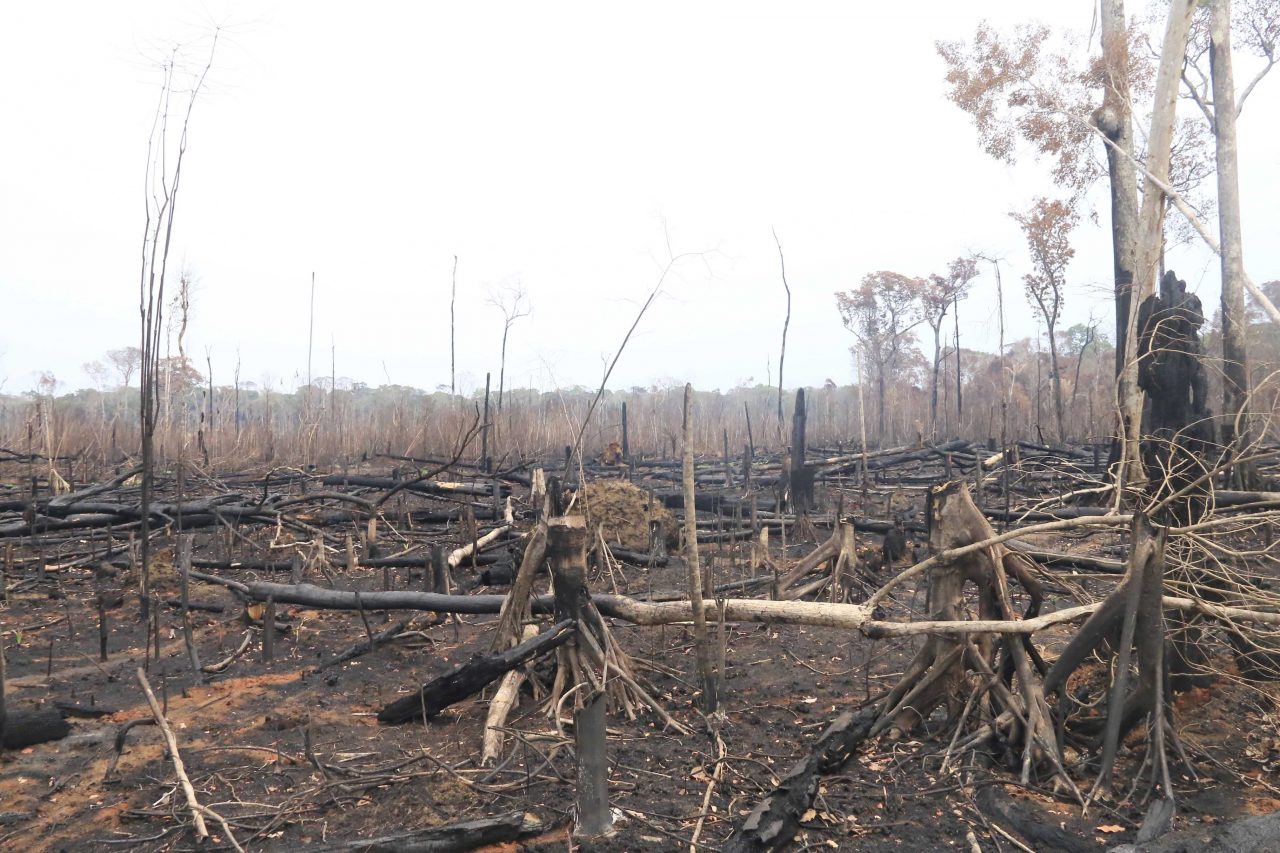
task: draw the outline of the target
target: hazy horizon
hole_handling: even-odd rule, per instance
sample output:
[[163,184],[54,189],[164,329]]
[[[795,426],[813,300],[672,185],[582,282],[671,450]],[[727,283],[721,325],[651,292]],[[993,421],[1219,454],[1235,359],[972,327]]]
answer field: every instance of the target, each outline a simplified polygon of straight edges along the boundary
[[[948,102],[935,39],[970,39],[982,15],[1002,29],[1033,17],[1089,36],[1094,4],[996,3],[973,9],[936,1],[867,8],[836,4],[656,4],[637,11],[588,5],[363,6],[356,17],[337,4],[155,3],[30,5],[14,8],[0,40],[0,69],[14,81],[0,96],[12,132],[1,138],[0,289],[15,312],[0,340],[0,393],[21,393],[47,370],[71,388],[91,385],[80,366],[137,341],[143,166],[159,80],[154,61],[188,38],[193,59],[203,57],[212,24],[224,25],[209,84],[193,115],[171,269],[188,266],[197,282],[186,349],[198,369],[211,357],[215,384],[228,385],[238,356],[242,380],[291,387],[306,380],[310,275],[316,274],[313,374],[328,376],[332,351],[340,378],[432,389],[448,384],[450,274],[457,255],[457,373],[460,392],[498,375],[502,314],[486,300],[498,288],[523,285],[534,313],[512,326],[506,387],[595,386],[671,254],[684,255],[629,344],[609,384],[616,390],[674,380],[709,389],[776,382],[785,300],[772,231],[782,240],[793,301],[783,383],[789,388],[851,383],[850,336],[840,324],[833,295],[881,268],[924,277],[971,250],[1002,257],[1007,342],[1037,334],[1020,282],[1028,267],[1021,232],[1007,213],[1052,190],[1044,163],[999,164],[980,149],[969,117]],[[1246,268],[1257,282],[1280,277],[1277,218],[1267,192],[1280,177],[1275,125],[1280,122],[1280,80],[1266,79],[1252,95],[1239,125]],[[1062,328],[1095,317],[1109,328],[1111,265],[1105,186],[1097,186],[1078,230]],[[962,347],[995,351],[998,325],[994,278],[988,265],[961,308]],[[1169,263],[1213,311],[1218,301],[1217,258],[1195,245],[1170,252]]]

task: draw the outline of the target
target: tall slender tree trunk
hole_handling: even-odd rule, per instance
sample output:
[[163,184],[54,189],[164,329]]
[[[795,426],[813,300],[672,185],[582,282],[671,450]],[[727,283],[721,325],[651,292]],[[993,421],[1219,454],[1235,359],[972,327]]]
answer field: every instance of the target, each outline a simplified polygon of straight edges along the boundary
[[456,334],[455,317],[456,295],[456,273],[458,261],[458,257],[455,253],[454,258],[451,288],[450,315],[450,353],[451,357],[450,368],[450,392],[453,396],[457,393],[456,382]]
[[509,321],[504,327],[501,344],[500,361],[500,378],[498,391],[497,410],[501,414],[503,407],[503,399],[505,379],[505,353],[510,325]]
[[957,421],[957,432],[960,428],[960,424],[963,414],[962,376],[961,367],[960,336],[960,330],[958,318],[958,296],[953,299],[954,342],[956,366],[956,374],[955,378],[956,386]]
[[1054,398],[1055,416],[1059,443],[1065,443],[1067,439],[1065,427],[1065,413],[1060,369],[1055,339],[1055,330],[1053,325],[1048,325],[1048,332],[1051,366],[1051,381]]
[[878,430],[877,439],[878,447],[884,441],[885,431],[885,425],[886,391],[884,374],[886,366],[882,364],[878,366],[877,375],[878,419]]
[[[1094,114],[1094,123],[1110,142],[1106,147],[1110,181],[1115,303],[1115,366],[1117,401],[1124,401],[1128,396],[1124,366],[1126,354],[1139,213],[1136,171],[1132,157],[1134,149],[1128,66],[1127,25],[1123,0],[1101,0],[1101,42],[1104,65],[1103,106]],[[1120,445],[1117,440],[1112,446],[1110,463],[1115,464],[1120,458]]]
[[[1230,32],[1231,16],[1229,0],[1212,0],[1210,65],[1214,106],[1221,273],[1221,306],[1223,322],[1223,417],[1222,442],[1229,455],[1237,456],[1249,442],[1249,427],[1244,413],[1249,395],[1246,336],[1247,331],[1243,282],[1244,276],[1237,159],[1236,104],[1232,69]],[[1235,464],[1231,470],[1231,478],[1241,488],[1252,488],[1251,477],[1248,464]]]
[[930,418],[930,431],[933,438],[937,439],[937,421],[939,390],[939,375],[941,356],[940,334],[942,321],[940,317],[938,326],[933,328],[935,344],[933,360]]
[[718,681],[713,665],[703,604],[704,589],[707,585],[701,569],[697,538],[697,521],[694,460],[692,444],[692,386],[686,383],[683,400],[682,437],[682,485],[684,501],[685,555],[689,598],[691,603],[696,660],[702,685],[701,707],[708,716],[718,711]]
[[775,229],[773,233],[779,254],[781,277],[786,295],[786,313],[782,332],[779,363],[779,378],[777,400],[777,437],[779,445],[783,444],[783,422],[784,417],[783,408],[783,371],[785,359],[785,349],[791,311],[791,293],[785,271],[785,257]]
[[1177,100],[1195,0],[1172,0],[1156,78],[1151,125],[1148,140],[1147,170],[1157,179],[1146,183],[1139,219],[1133,268],[1134,278],[1124,349],[1125,355],[1121,380],[1118,384],[1123,429],[1125,466],[1120,475],[1122,484],[1139,484],[1144,478],[1139,447],[1143,394],[1137,383],[1137,306],[1156,290],[1156,267],[1162,247],[1165,196],[1155,181],[1168,183]]

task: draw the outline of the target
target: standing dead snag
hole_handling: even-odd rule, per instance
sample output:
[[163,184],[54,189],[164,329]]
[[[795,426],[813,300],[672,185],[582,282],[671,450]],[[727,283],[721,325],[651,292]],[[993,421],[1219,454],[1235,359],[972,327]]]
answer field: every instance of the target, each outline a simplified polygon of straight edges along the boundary
[[[1215,441],[1212,413],[1208,406],[1208,382],[1199,330],[1205,321],[1200,300],[1186,290],[1186,285],[1170,270],[1162,277],[1159,294],[1144,299],[1138,311],[1138,385],[1147,395],[1142,424],[1142,459],[1155,519],[1163,524],[1192,525],[1205,520],[1212,498],[1212,481],[1217,469],[1240,462],[1233,449],[1220,447]],[[1175,689],[1204,684],[1209,654],[1206,644],[1206,620],[1202,615],[1171,616],[1170,676]],[[1234,578],[1206,569],[1202,554],[1192,553],[1194,543],[1179,538],[1170,566],[1169,581],[1195,589],[1197,597],[1216,604],[1247,599],[1247,593]],[[1280,670],[1280,654],[1270,640],[1246,635],[1234,626],[1224,625],[1227,640],[1231,646],[1241,673],[1247,677],[1274,680]]]
[[171,100],[181,88],[174,79],[179,58],[177,48],[162,66],[162,83],[149,139],[144,184],[146,206],[140,270],[139,310],[141,323],[140,422],[142,465],[139,530],[141,577],[140,618],[145,623],[151,615],[150,553],[151,513],[155,468],[154,436],[160,410],[159,395],[160,344],[163,326],[164,289],[176,207],[188,139],[187,135],[194,106],[213,62],[219,34],[215,31],[206,65],[196,75],[186,94],[187,100],[176,145],[168,135]]
[[718,684],[711,660],[711,652],[703,605],[704,587],[709,587],[702,575],[699,557],[696,522],[697,511],[694,478],[694,465],[691,437],[692,426],[691,409],[692,387],[687,383],[684,390],[683,417],[682,479],[684,502],[686,551],[685,555],[689,597],[692,609],[695,651],[703,690],[702,701],[703,711],[708,715],[716,713],[718,702]]

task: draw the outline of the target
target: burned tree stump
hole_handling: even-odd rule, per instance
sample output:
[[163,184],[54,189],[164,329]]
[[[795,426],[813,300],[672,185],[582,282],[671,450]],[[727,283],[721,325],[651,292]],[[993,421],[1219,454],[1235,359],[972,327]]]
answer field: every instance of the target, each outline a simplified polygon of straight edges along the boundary
[[548,528],[547,558],[553,575],[556,617],[562,620],[573,620],[581,627],[570,649],[561,648],[561,667],[557,677],[558,685],[568,671],[574,675],[574,720],[575,752],[577,760],[576,825],[574,834],[588,838],[599,837],[610,832],[613,823],[609,802],[605,715],[606,701],[604,686],[588,661],[582,659],[584,645],[591,641],[582,635],[591,631],[602,654],[608,645],[603,632],[597,633],[591,619],[600,624],[600,618],[591,605],[585,582],[587,565],[587,532],[584,518],[577,516],[552,519]]
[[[1063,776],[1055,732],[1040,680],[1043,664],[1028,638],[1009,634],[943,635],[929,635],[900,680],[881,703],[882,713],[872,729],[872,735],[887,731],[890,737],[901,737],[921,726],[938,707],[946,706],[950,720],[958,720],[966,693],[987,694],[998,725],[1003,723],[1002,740],[1023,745],[1020,761],[1024,783],[1030,779],[1033,767],[1045,763]],[[1013,576],[1031,600],[1022,618],[1037,616],[1043,599],[1042,586],[1031,576],[1029,559],[998,544],[934,566],[928,577],[928,608],[931,619],[947,621],[965,619],[964,587],[970,583],[977,587],[978,620],[1017,620],[1009,593],[1008,578]],[[994,532],[971,498],[964,481],[956,481],[933,488],[930,503],[930,544],[935,553],[970,545],[993,537]],[[980,676],[976,684],[969,684],[968,672],[972,670]]]
[[[1205,321],[1201,302],[1171,270],[1161,278],[1159,294],[1148,297],[1140,306],[1138,318],[1139,340],[1138,384],[1146,393],[1142,422],[1141,449],[1149,499],[1156,510],[1154,520],[1165,525],[1192,525],[1207,517],[1216,472],[1229,464],[1241,448],[1221,447],[1216,442],[1213,415],[1208,406],[1208,382],[1199,330]],[[1200,614],[1171,614],[1170,678],[1174,690],[1206,685],[1209,680],[1208,620]],[[1227,603],[1243,594],[1237,584],[1218,573],[1209,573],[1188,547],[1179,545],[1170,561],[1170,579],[1193,586],[1204,599],[1216,603]],[[1280,650],[1227,624],[1224,631],[1242,673],[1250,677],[1271,680],[1280,679]]]
[[1206,510],[1206,498],[1211,485],[1208,475],[1218,460],[1212,415],[1208,407],[1208,384],[1199,330],[1205,322],[1201,302],[1172,271],[1167,271],[1161,280],[1159,294],[1148,297],[1139,308],[1139,342],[1138,385],[1146,394],[1141,428],[1141,451],[1151,499],[1176,498],[1168,503],[1166,520],[1186,524],[1201,520]]

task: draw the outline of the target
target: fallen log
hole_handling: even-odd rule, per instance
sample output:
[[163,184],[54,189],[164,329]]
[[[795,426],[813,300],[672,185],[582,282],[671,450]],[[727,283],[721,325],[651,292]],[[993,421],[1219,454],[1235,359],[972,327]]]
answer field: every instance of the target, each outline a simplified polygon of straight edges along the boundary
[[1061,446],[1052,446],[1040,444],[1025,440],[1020,440],[1015,443],[1022,449],[1047,455],[1092,461],[1092,454],[1076,448]]
[[1089,517],[1105,517],[1112,514],[1112,510],[1108,507],[1069,506],[1071,507],[1055,507],[1036,510],[1011,510],[1007,512],[994,508],[984,508],[983,512],[987,518],[1011,522],[1041,522],[1045,521],[1077,519]]
[[[525,673],[517,667],[504,675],[498,688],[489,701],[483,737],[480,762],[481,766],[491,766],[497,761],[505,741],[505,726],[511,711],[518,702],[519,690],[525,679]],[[525,642],[534,639],[537,635],[537,629],[531,624],[525,624],[520,641]]]
[[396,724],[437,716],[441,710],[474,694],[512,669],[561,646],[571,638],[576,628],[576,621],[565,619],[531,639],[500,653],[476,658],[424,685],[415,693],[401,698],[384,707],[378,714],[379,723]]
[[[1101,606],[1096,603],[1049,612],[1029,619],[894,622],[875,619],[874,615],[881,598],[878,593],[864,604],[851,604],[753,599],[724,599],[726,621],[806,625],[860,630],[870,637],[906,636],[935,633],[1004,633],[1031,634],[1056,624],[1084,619]],[[478,615],[499,613],[507,595],[449,595],[409,591],[361,591],[359,605],[354,592],[327,589],[308,584],[242,583],[193,572],[191,578],[224,585],[254,600],[265,601],[270,595],[277,603],[322,609],[379,611],[412,610]],[[692,606],[688,600],[649,602],[623,595],[593,594],[590,599],[602,615],[645,627],[692,621]],[[1217,619],[1280,625],[1280,613],[1225,606],[1187,598],[1164,596],[1163,607],[1199,612]],[[553,597],[545,595],[531,598],[532,613],[553,614]],[[720,618],[714,604],[703,604],[711,618]],[[926,564],[921,563],[898,576],[904,576]]]
[[315,853],[397,853],[460,853],[489,845],[516,841],[543,832],[543,823],[534,815],[517,811],[496,817],[479,819],[369,839],[360,839],[314,848]]
[[658,556],[610,546],[610,554],[619,561],[638,566],[647,566],[664,567],[668,565],[669,560],[668,556]]
[[1005,543],[1005,547],[1018,552],[1049,568],[1060,569],[1073,569],[1083,571],[1120,575],[1124,574],[1125,568],[1124,561],[1074,554],[1070,554],[1040,550],[1026,545],[1015,540]]
[[59,710],[53,709],[9,712],[4,718],[3,733],[3,745],[5,749],[15,750],[33,745],[62,739],[70,733],[71,728]]
[[493,529],[473,542],[452,551],[447,558],[447,563],[450,568],[456,568],[461,565],[463,560],[474,554],[478,554],[481,549],[497,540],[511,530],[511,525],[507,524]]
[[[492,486],[489,482],[467,483],[428,481],[414,482],[403,486],[404,481],[389,477],[381,477],[361,475],[329,475],[322,480],[322,484],[326,486],[354,487],[388,489],[402,487],[404,491],[433,495],[463,495],[487,497],[492,496]],[[504,495],[510,492],[509,487],[504,487]]]
[[[871,637],[905,636],[934,633],[1033,633],[1052,625],[1086,618],[1097,609],[1096,603],[1055,611],[1031,619],[900,622],[875,620],[875,609],[872,605],[753,599],[724,599],[725,621],[807,625],[859,630]],[[422,610],[476,615],[499,613],[507,595],[448,595],[409,591],[361,591],[358,604],[354,592],[327,589],[308,584],[287,585],[262,582],[247,585],[237,584],[246,596],[260,602],[271,596],[277,603],[322,609],[379,611],[390,610]],[[590,599],[601,615],[644,626],[652,626],[692,621],[692,606],[688,600],[649,602],[622,595],[593,594]],[[1280,622],[1280,615],[1217,607],[1221,614],[1239,618],[1257,617]],[[549,594],[530,599],[533,613],[553,614],[555,601]],[[1185,599],[1165,599],[1168,606],[1187,608],[1193,603]],[[708,618],[720,618],[714,602],[703,602]]]
[[723,848],[726,853],[751,853],[780,850],[788,845],[798,829],[804,814],[810,807],[817,790],[819,775],[833,772],[845,763],[868,736],[880,712],[879,705],[873,705],[856,712],[845,712],[823,733],[810,753],[793,766],[773,790],[760,801],[730,837]]
[[[193,567],[199,569],[272,571],[281,572],[292,572],[295,563],[291,560],[269,560],[258,558],[223,560],[203,558],[195,558],[192,562]],[[357,566],[363,568],[422,568],[430,565],[430,553],[419,555],[407,555],[358,559]],[[501,560],[502,556],[491,554],[480,554],[475,557],[477,565],[493,565]],[[129,565],[125,559],[112,562],[122,567]]]

